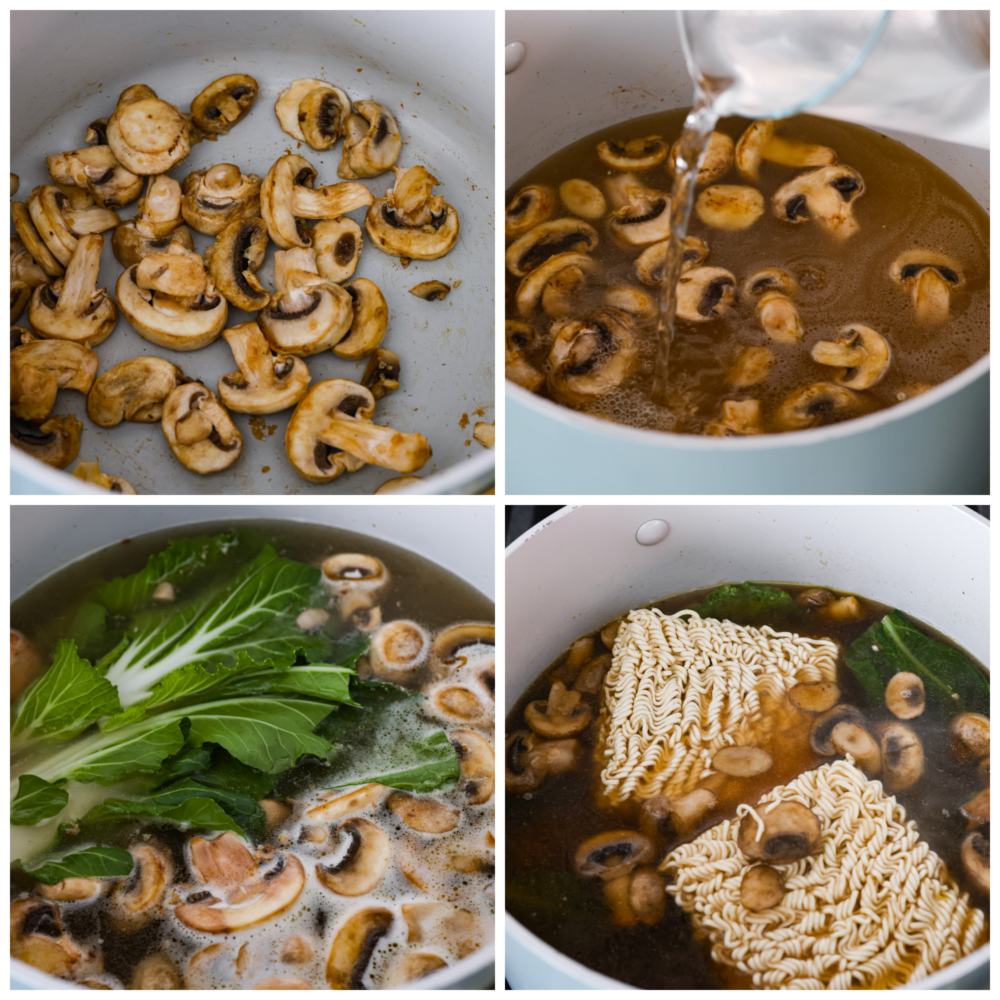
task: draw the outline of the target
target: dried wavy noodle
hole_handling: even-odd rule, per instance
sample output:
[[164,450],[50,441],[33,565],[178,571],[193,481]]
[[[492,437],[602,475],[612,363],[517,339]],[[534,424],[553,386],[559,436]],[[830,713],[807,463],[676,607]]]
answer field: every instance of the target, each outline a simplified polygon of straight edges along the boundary
[[668,616],[656,609],[631,610],[617,633],[611,668],[605,680],[600,726],[600,752],[605,763],[601,778],[605,791],[613,802],[664,794],[671,797],[691,791],[708,773],[715,750],[728,745],[745,745],[765,740],[784,692],[796,683],[835,679],[838,644],[828,639],[811,639],[765,627],[758,629],[701,617],[688,609]]
[[667,889],[711,942],[713,959],[750,975],[756,989],[888,989],[919,980],[970,953],[985,940],[985,918],[953,884],[941,859],[920,839],[914,821],[907,822],[904,808],[883,793],[881,782],[868,780],[847,758],[806,773],[762,797],[755,810],[766,816],[766,802],[796,801],[810,808],[819,818],[822,830],[820,850],[811,857],[779,866],[786,876],[784,897],[780,905],[755,914],[741,906],[740,887],[744,872],[753,865],[736,846],[739,821],[724,821],[670,853],[660,868],[674,881]]

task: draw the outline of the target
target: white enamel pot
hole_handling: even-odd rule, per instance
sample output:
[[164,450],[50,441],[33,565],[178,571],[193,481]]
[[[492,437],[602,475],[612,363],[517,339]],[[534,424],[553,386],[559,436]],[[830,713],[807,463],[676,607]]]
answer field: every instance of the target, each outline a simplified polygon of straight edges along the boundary
[[[506,553],[505,705],[512,706],[535,677],[574,639],[628,610],[683,591],[743,580],[808,583],[854,592],[906,612],[942,631],[987,666],[989,662],[989,521],[963,507],[697,506],[634,505],[565,507],[513,543]],[[515,989],[602,989],[626,987],[560,954],[506,913],[506,978]],[[988,983],[988,945],[913,987],[923,989],[985,988]]]
[[[23,202],[37,184],[49,183],[45,155],[83,147],[87,123],[110,115],[121,90],[142,82],[185,112],[199,91],[223,74],[250,73],[261,87],[252,112],[226,136],[198,144],[169,175],[182,182],[191,171],[228,161],[262,177],[285,152],[301,153],[318,171],[317,186],[336,183],[343,142],[321,153],[281,131],[273,109],[279,93],[298,77],[320,77],[340,86],[352,100],[374,99],[393,111],[404,139],[398,166],[425,165],[442,184],[434,191],[457,209],[461,228],[457,246],[437,261],[414,260],[409,266],[375,248],[366,235],[355,277],[373,280],[383,293],[390,313],[383,346],[401,359],[400,389],[378,401],[374,422],[425,436],[434,452],[412,493],[480,493],[493,482],[494,455],[475,442],[462,419],[493,421],[494,386],[494,17],[491,11],[420,11],[256,10],[16,11],[11,15],[11,170],[21,178],[16,199]],[[87,419],[83,394],[63,391],[53,412],[73,415],[85,424],[79,458],[100,461],[102,471],[125,478],[142,494],[242,494],[367,495],[398,472],[372,465],[326,484],[310,484],[294,471],[285,452],[284,435],[292,410],[262,417],[232,414],[243,437],[243,454],[229,469],[204,477],[188,470],[172,455],[159,425],[126,422],[105,430]],[[216,392],[219,378],[237,368],[225,339],[193,352],[168,351],[142,339],[120,314],[115,330],[97,349],[101,373],[124,360],[146,355],[165,357]],[[13,493],[94,493],[96,489],[12,449]],[[368,359],[350,361],[327,351],[306,359],[313,383],[332,378],[360,379]],[[441,302],[426,302],[407,290],[430,278],[462,283]],[[123,268],[113,256],[107,232],[98,283],[113,293]],[[395,182],[391,172],[360,181],[378,198]],[[273,241],[258,276],[266,289],[273,289]],[[226,325],[233,326],[255,318],[231,306]],[[192,231],[196,250],[202,254],[214,239]],[[117,212],[123,221],[136,215],[135,202]],[[361,225],[364,208],[348,214]]]
[[[224,515],[229,523],[264,519],[334,526],[387,541],[419,554],[456,574],[491,600],[495,599],[495,520],[493,507],[421,505],[389,506],[298,506],[291,511],[271,506],[242,506]],[[216,506],[149,506],[114,509],[104,506],[15,506],[11,518],[11,596],[17,596],[49,574],[91,552],[149,532],[219,520],[223,510]],[[479,989],[488,987],[494,979],[495,945],[491,942],[467,958],[419,981],[418,989]],[[11,960],[11,986],[15,989],[84,989],[46,974],[18,960]]]
[[[516,495],[671,494],[985,494],[989,492],[989,364],[988,357],[918,398],[846,423],[796,433],[748,438],[709,438],[628,428],[577,413],[507,382],[506,390],[507,493]],[[506,184],[510,184],[549,155],[596,130],[631,118],[691,104],[692,87],[682,54],[675,12],[619,11],[518,11],[506,13],[507,65],[518,64],[506,77]],[[951,175],[989,210],[989,151],[887,131]]]

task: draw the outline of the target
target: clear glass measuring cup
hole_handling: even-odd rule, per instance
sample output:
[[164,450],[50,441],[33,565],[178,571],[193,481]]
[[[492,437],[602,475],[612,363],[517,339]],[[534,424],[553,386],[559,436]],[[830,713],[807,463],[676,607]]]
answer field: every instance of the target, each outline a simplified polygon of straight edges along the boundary
[[798,11],[751,10],[729,11],[678,11],[682,42],[692,78],[703,91],[714,96],[719,115],[737,114],[752,118],[783,118],[808,109],[816,114],[982,147],[989,148],[989,11],[860,11],[826,10]]

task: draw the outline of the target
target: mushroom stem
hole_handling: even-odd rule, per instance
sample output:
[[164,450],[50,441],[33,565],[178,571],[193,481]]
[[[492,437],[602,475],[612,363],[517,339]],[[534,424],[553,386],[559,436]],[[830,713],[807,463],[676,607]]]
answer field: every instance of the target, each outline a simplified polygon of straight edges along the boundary
[[319,435],[319,441],[354,455],[368,462],[400,472],[408,473],[421,469],[431,457],[431,448],[422,434],[401,432],[344,414],[332,420]]
[[65,311],[75,314],[83,314],[89,306],[95,291],[99,272],[101,251],[104,241],[103,236],[96,234],[82,236],[68,265],[59,296],[60,305]]

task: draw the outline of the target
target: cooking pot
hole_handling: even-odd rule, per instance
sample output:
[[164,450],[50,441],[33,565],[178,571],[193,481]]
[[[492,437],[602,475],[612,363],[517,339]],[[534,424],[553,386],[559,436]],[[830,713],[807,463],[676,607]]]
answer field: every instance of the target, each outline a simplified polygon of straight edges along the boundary
[[[479,493],[493,482],[494,455],[475,442],[463,419],[493,421],[494,355],[494,22],[492,12],[214,11],[143,11],[15,11],[11,20],[11,170],[21,178],[17,199],[23,202],[37,184],[49,183],[45,155],[83,147],[87,123],[110,115],[121,90],[141,81],[186,112],[198,92],[221,75],[242,72],[257,78],[261,90],[249,116],[216,142],[202,142],[169,174],[181,181],[193,170],[228,161],[262,177],[285,152],[300,152],[318,171],[317,185],[337,183],[342,142],[322,153],[298,143],[280,129],[273,108],[280,91],[299,77],[322,77],[343,88],[353,100],[371,98],[385,105],[397,119],[404,143],[399,166],[425,165],[442,183],[435,191],[456,207],[462,225],[458,243],[443,259],[402,264],[373,247],[367,236],[355,276],[371,279],[382,290],[389,308],[389,328],[382,346],[401,356],[401,389],[377,401],[375,423],[425,435],[434,452],[412,493]],[[83,420],[80,460],[99,460],[102,471],[125,478],[142,494],[369,494],[397,472],[371,465],[326,484],[310,484],[293,470],[284,451],[284,433],[292,410],[262,417],[233,414],[244,440],[243,456],[227,470],[204,477],[189,471],[172,455],[159,426],[125,422],[107,430],[87,420],[82,393],[62,391],[54,412]],[[195,352],[167,352],[143,339],[120,316],[114,333],[97,348],[101,372],[124,360],[144,355],[165,357],[215,391],[219,377],[237,368],[225,339]],[[93,493],[97,489],[12,450],[14,493]],[[327,352],[307,358],[313,384],[332,377],[360,381],[367,359],[352,362]],[[429,303],[408,293],[417,283],[432,279],[462,283],[443,301]],[[111,231],[106,234],[98,285],[112,292],[123,269],[110,251]],[[379,198],[395,182],[390,172],[361,181]],[[273,244],[258,275],[265,288],[273,289]],[[227,328],[254,318],[230,307]],[[192,231],[198,253],[214,240]],[[135,202],[117,212],[123,221],[137,214]],[[348,214],[361,224],[365,209]]]
[[[409,505],[403,506],[296,506],[291,512],[271,506],[242,506],[225,514],[227,522],[237,527],[241,520],[271,520],[277,527],[282,521],[327,525],[370,535],[412,551],[456,574],[493,601],[494,597],[494,515],[491,507]],[[221,518],[221,508],[210,506],[146,506],[112,510],[105,506],[61,506],[13,507],[11,515],[11,595],[16,597],[53,571],[96,550],[142,534],[178,526],[186,528]],[[488,987],[493,983],[495,947],[493,942],[454,965],[419,980],[419,989],[468,989]],[[84,989],[46,974],[18,960],[11,960],[11,986],[16,989]]]
[[[808,583],[851,592],[900,609],[940,630],[984,664],[989,664],[989,521],[962,507],[832,506],[634,506],[568,506],[545,520],[508,547],[506,555],[505,668],[505,704],[512,707],[526,688],[574,639],[627,611],[678,592],[745,580]],[[506,913],[506,978],[515,989],[621,989],[625,985],[595,972],[554,950]],[[913,985],[918,989],[988,988],[988,944],[971,955]]]
[[[989,363],[986,357],[926,394],[879,412],[843,423],[794,433],[743,438],[710,438],[629,428],[581,414],[507,382],[505,430],[508,494],[877,494],[989,493]],[[509,185],[548,156],[595,130],[635,117],[691,104],[692,90],[673,13],[634,11],[507,11],[506,176]],[[988,210],[989,200],[989,151],[887,131],[951,175]]]

